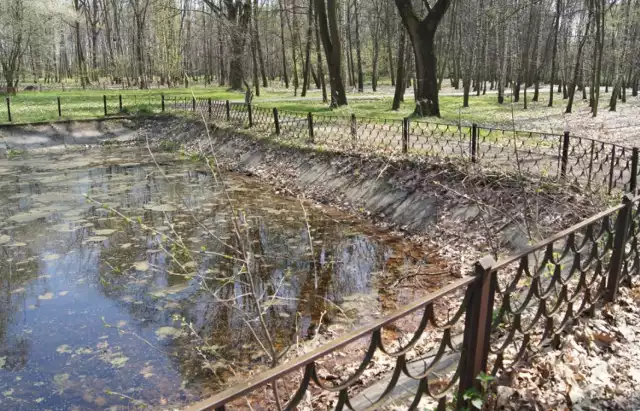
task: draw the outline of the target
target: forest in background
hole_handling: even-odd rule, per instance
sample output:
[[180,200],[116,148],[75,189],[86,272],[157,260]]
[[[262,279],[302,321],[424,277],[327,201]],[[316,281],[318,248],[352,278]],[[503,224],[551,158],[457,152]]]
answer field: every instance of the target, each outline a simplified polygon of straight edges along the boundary
[[[74,80],[83,88],[105,83],[145,89],[151,87],[187,87],[194,82],[239,89],[251,87],[258,96],[262,87],[284,87],[304,97],[311,88],[324,90],[322,94],[334,107],[348,104],[345,90],[376,91],[382,80],[396,86],[395,107],[408,87],[415,89],[417,115],[439,115],[438,89],[449,85],[464,92],[463,107],[469,105],[469,95],[495,90],[498,103],[504,102],[506,90],[513,93],[513,102],[541,100],[540,89],[551,84],[563,93],[567,112],[571,112],[575,98],[589,99],[594,117],[597,113],[601,87],[612,88],[609,109],[615,111],[618,100],[625,102],[629,92],[637,96],[640,70],[640,0],[421,0],[385,0],[147,0],[0,0],[0,62],[3,85],[10,94],[26,83],[52,84]],[[552,106],[553,93],[545,94]]]

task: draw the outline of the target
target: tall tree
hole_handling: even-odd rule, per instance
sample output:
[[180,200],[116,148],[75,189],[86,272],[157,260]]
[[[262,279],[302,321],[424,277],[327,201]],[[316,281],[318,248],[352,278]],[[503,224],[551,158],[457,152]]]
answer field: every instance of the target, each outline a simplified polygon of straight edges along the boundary
[[342,63],[341,65],[342,54],[340,40],[340,33],[338,25],[337,12],[337,0],[326,0],[326,5],[324,0],[314,0],[319,29],[325,53],[329,73],[331,93],[331,107],[343,106],[348,104],[342,76]]
[[412,43],[414,52],[417,82],[416,105],[415,114],[419,116],[440,116],[437,79],[437,63],[434,40],[436,31],[452,0],[437,0],[432,7],[427,0],[423,1],[428,12],[423,18],[419,18],[415,12],[411,0],[395,0],[398,10]]

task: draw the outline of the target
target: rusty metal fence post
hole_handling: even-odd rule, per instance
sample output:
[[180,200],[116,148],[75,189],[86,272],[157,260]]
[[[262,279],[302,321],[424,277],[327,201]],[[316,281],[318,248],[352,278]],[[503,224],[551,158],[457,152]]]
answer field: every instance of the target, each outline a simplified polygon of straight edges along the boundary
[[230,109],[230,101],[228,100],[227,99],[225,103],[226,111],[226,121],[230,122],[229,121],[231,120]]
[[609,175],[608,188],[608,192],[610,195],[613,187],[614,177],[615,162],[616,150],[616,146],[612,145],[611,153],[610,166]]
[[276,135],[280,135],[280,127],[279,116],[277,108],[273,108],[273,116],[274,120],[275,132]]
[[569,147],[570,137],[570,131],[565,131],[563,135],[562,144],[561,168],[560,174],[562,178],[566,178],[566,174],[568,162]]
[[626,194],[622,200],[624,207],[619,210],[617,216],[614,237],[613,249],[609,266],[609,270],[606,287],[605,302],[613,302],[617,295],[622,267],[624,260],[626,245],[633,205],[633,194]]
[[408,154],[409,138],[409,126],[410,128],[409,118],[404,117],[406,118],[403,118],[402,141],[402,153],[406,154],[407,152]]
[[315,142],[314,139],[314,133],[313,116],[311,112],[308,112],[307,121],[308,119],[308,127],[309,139],[309,143],[313,144]]
[[639,151],[637,147],[633,147],[632,152],[631,167],[630,174],[631,172],[629,183],[629,192],[635,194],[637,186],[638,164],[638,159]]
[[471,134],[471,159],[472,163],[476,163],[477,161],[477,157],[478,135],[478,129],[477,124],[473,123],[472,125]]
[[489,351],[491,330],[493,314],[494,297],[497,286],[497,273],[491,270],[496,261],[490,256],[486,256],[475,262],[475,272],[476,280],[467,287],[466,310],[464,334],[460,362],[460,378],[458,396],[458,404],[463,404],[465,392],[473,388],[480,389],[477,377],[481,372],[486,371]]

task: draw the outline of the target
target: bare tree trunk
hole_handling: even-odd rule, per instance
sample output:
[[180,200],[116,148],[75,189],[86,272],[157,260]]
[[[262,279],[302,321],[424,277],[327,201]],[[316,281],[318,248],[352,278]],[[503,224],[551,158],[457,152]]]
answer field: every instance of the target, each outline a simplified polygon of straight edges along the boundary
[[405,86],[405,71],[404,62],[405,58],[406,38],[405,30],[402,28],[400,35],[398,50],[397,69],[395,85],[395,92],[393,101],[392,106],[392,110],[398,110],[401,104],[404,100]]
[[308,13],[308,18],[307,33],[305,51],[305,58],[303,74],[303,85],[301,93],[302,98],[306,96],[309,81],[309,74],[311,66],[310,62],[311,56],[311,51],[312,31],[314,23],[313,16],[313,1],[309,0]]
[[392,12],[389,6],[390,2],[385,2],[386,6],[386,21],[385,21],[387,53],[388,67],[388,73],[391,79],[391,85],[395,86],[395,73],[393,65],[393,55],[391,45],[391,16]]
[[255,46],[257,50],[260,71],[262,82],[262,86],[266,88],[268,84],[262,48],[259,31],[258,18],[258,1],[254,0],[253,11],[254,32],[255,40]]
[[575,94],[575,90],[577,82],[579,77],[582,55],[583,48],[587,40],[592,18],[593,11],[591,2],[587,0],[589,3],[589,8],[586,25],[583,36],[579,43],[576,56],[576,60],[574,68],[574,72],[572,78],[569,88],[569,99],[565,113],[571,113]]
[[550,82],[550,93],[549,98],[548,107],[553,107],[553,102],[554,86],[556,70],[556,62],[558,43],[559,26],[561,13],[562,9],[562,0],[556,0],[556,10],[554,18],[554,30],[553,34],[554,38],[553,42],[552,55],[551,75]]
[[318,26],[317,15],[317,11],[314,15],[315,31],[316,51],[316,55],[318,75],[319,80],[321,84],[322,92],[322,100],[325,104],[328,100],[327,98],[326,85],[323,67],[322,59],[322,55],[320,45],[320,39]]
[[282,69],[283,71],[282,76],[285,83],[285,86],[288,90],[289,86],[289,81],[287,71],[287,63],[286,50],[284,30],[285,21],[283,4],[283,0],[278,0],[280,17],[280,32],[282,55]]
[[435,33],[450,4],[451,0],[438,0],[430,9],[429,13],[421,21],[416,17],[411,0],[395,0],[400,15],[411,40],[414,52],[416,69],[416,77],[418,81],[416,98],[417,100],[415,114],[419,116],[440,116],[440,111],[438,95],[437,72],[437,60],[434,48]]
[[357,58],[357,69],[358,73],[357,76],[358,88],[358,92],[363,92],[364,88],[363,82],[364,80],[364,75],[362,66],[361,45],[360,40],[359,17],[358,4],[358,0],[353,0],[354,4],[355,31],[356,52]]
[[337,0],[326,0],[326,5],[324,0],[314,0],[319,29],[327,61],[329,72],[331,91],[331,106],[336,107],[348,104],[341,71],[341,63],[342,55],[340,41],[340,35],[337,18]]

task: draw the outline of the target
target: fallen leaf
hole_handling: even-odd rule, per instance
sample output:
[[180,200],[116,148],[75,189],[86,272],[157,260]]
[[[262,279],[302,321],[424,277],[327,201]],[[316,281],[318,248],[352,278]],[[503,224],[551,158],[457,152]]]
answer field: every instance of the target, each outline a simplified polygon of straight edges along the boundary
[[49,292],[48,292],[44,294],[39,296],[38,297],[39,300],[49,300],[53,299],[54,295],[53,293]]
[[149,268],[149,263],[146,261],[141,261],[139,262],[135,262],[133,265],[134,268],[138,271],[147,271]]
[[56,352],[61,353],[59,354],[71,353],[71,352],[70,348],[67,344],[59,346],[56,350]]

